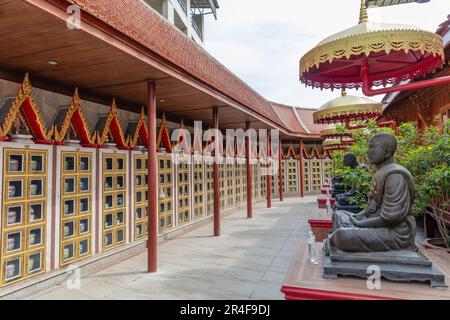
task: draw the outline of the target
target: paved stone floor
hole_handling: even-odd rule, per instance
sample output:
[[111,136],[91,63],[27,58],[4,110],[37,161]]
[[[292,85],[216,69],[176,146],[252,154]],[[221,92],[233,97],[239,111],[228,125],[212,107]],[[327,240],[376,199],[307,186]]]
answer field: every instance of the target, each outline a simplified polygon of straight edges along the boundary
[[307,221],[310,215],[317,210],[316,196],[302,198],[288,198],[283,202],[273,201],[271,209],[265,209],[265,203],[259,203],[254,209],[254,219],[246,220],[246,210],[241,210],[224,218],[221,227],[222,233],[221,237],[212,237],[212,223],[182,235],[159,246],[158,257],[159,271],[155,274],[146,274],[146,252],[138,255],[95,273],[82,277],[80,289],[68,290],[66,282],[29,297],[33,299],[216,299],[222,300],[233,299],[284,299],[280,289],[294,252],[299,240],[306,239],[309,228]]

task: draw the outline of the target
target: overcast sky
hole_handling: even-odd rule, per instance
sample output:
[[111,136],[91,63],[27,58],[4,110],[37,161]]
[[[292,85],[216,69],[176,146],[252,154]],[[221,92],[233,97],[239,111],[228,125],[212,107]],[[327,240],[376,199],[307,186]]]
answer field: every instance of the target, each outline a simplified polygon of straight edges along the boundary
[[[324,38],[358,23],[360,0],[219,0],[218,21],[208,16],[205,28],[206,34],[205,40],[207,50],[229,69],[267,99],[278,102],[301,107],[316,108],[339,95],[336,91],[313,89],[302,86],[299,81],[298,62],[301,56],[311,49]],[[409,4],[370,9],[368,11],[370,21],[413,25],[434,32],[450,13],[450,0],[432,0],[427,4]],[[382,96],[376,99],[381,101]]]

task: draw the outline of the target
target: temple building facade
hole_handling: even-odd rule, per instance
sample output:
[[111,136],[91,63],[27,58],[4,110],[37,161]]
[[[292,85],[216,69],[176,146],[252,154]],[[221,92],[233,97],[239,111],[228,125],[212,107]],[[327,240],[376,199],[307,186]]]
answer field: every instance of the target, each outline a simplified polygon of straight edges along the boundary
[[[450,83],[442,86],[423,88],[423,89],[403,91],[396,93],[392,93],[385,96],[383,101],[385,105],[383,114],[386,120],[394,120],[398,123],[407,122],[414,122],[420,130],[424,130],[429,125],[441,126],[446,120],[450,119]],[[444,39],[445,55],[446,62],[450,60],[450,14],[445,22],[442,22],[436,32]],[[450,67],[447,63],[442,69],[430,76],[431,79],[450,75]]]
[[[320,127],[312,123],[313,110],[284,105],[266,100],[202,49],[202,36],[190,27],[198,17],[193,14],[185,21],[186,32],[180,32],[176,16],[183,7],[214,11],[219,7],[216,1],[150,1],[130,0],[126,11],[121,0],[93,1],[85,0],[57,1],[26,0],[14,2],[0,0],[3,10],[9,14],[0,16],[0,26],[8,29],[4,39],[10,46],[0,48],[0,138],[1,186],[0,225],[1,235],[0,290],[13,290],[15,286],[32,285],[57,271],[62,272],[74,265],[80,266],[143,244],[146,240],[151,249],[156,239],[172,235],[202,221],[214,221],[215,235],[219,235],[220,216],[245,207],[250,218],[253,203],[264,202],[270,207],[272,199],[320,192],[321,186],[329,183],[330,155],[321,148]],[[227,139],[226,129],[278,129],[280,142],[274,152],[272,140],[269,149],[262,148],[256,140],[229,138],[220,145],[222,161],[218,165],[210,148],[217,140],[202,134],[210,128],[218,128]],[[74,5],[81,10],[79,29],[68,28],[69,10]],[[268,174],[263,160],[270,157],[279,162],[276,174]],[[193,149],[188,152],[177,152],[175,147],[184,142]],[[190,141],[175,129],[184,129],[194,137]],[[41,26],[44,39],[35,37],[36,24]],[[201,133],[197,133],[194,121],[202,121]],[[18,38],[28,40],[25,46]]]
[[151,7],[181,31],[198,44],[204,46],[205,22],[205,16],[212,14],[217,20],[217,11],[219,7],[217,0],[142,0],[143,2]]
[[[147,118],[143,110],[139,113],[122,110],[115,100],[108,106],[81,99],[77,89],[72,97],[32,87],[28,74],[21,83],[0,79],[1,99],[1,150],[3,187],[1,228],[3,245],[1,258],[2,286],[10,284],[124,247],[142,243],[148,233],[148,137]],[[172,151],[178,141],[173,141],[172,130],[183,127],[194,134],[194,128],[167,120],[164,113],[157,122],[158,204],[158,236],[164,236],[198,222],[210,219],[214,211],[213,173],[212,156],[207,153],[178,154]],[[252,176],[252,201],[257,202],[266,201],[268,191],[273,197],[294,196],[320,192],[321,185],[328,184],[330,178],[325,168],[331,164],[329,155],[324,151],[317,136],[313,133],[305,140],[281,141],[281,175],[273,175],[269,186],[267,176],[262,174],[261,163],[257,161],[262,150],[253,144],[252,151],[255,161],[251,166]],[[233,152],[246,148],[237,141],[227,139],[224,147],[224,158],[219,172],[220,194],[220,208],[223,213],[245,207],[248,195],[247,170],[245,164],[245,155]],[[301,113],[313,111],[270,103],[281,120],[300,132],[318,130],[299,121]],[[207,149],[207,142],[200,141],[203,150]]]

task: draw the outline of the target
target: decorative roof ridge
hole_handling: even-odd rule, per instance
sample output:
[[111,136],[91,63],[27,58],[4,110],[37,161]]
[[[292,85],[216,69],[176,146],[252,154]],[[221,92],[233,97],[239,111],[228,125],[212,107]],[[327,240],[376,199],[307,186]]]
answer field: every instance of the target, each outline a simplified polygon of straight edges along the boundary
[[105,124],[105,125],[101,133],[97,131],[97,143],[101,145],[103,145],[105,142],[108,134],[111,129],[111,125],[114,119],[115,120],[117,121],[118,132],[119,136],[122,140],[123,145],[122,145],[118,147],[124,148],[128,148],[129,146],[129,137],[125,137],[123,130],[118,112],[118,108],[116,104],[116,100],[117,99],[113,98],[109,113],[107,114],[107,118]]
[[283,125],[286,129],[288,129],[290,133],[295,134],[295,133],[291,127],[280,117],[274,108],[278,106],[279,106],[279,104],[275,102],[269,101],[268,102],[271,108],[276,115],[279,120]]
[[78,88],[75,88],[73,96],[70,105],[66,106],[60,106],[58,112],[66,110],[63,121],[60,128],[57,128],[56,124],[52,123],[54,133],[55,141],[58,142],[62,142],[72,122],[73,117],[76,111],[78,111],[84,131],[86,135],[86,139],[85,143],[89,145],[95,145],[95,133],[91,133],[89,126],[81,107],[81,100],[79,95]]
[[[28,73],[26,73],[23,81],[20,86],[19,91],[17,95],[12,103],[0,128],[0,136],[3,137],[7,136],[14,123],[14,122],[21,112],[23,112],[25,117],[28,121],[35,121],[34,129],[38,131],[34,133],[36,140],[40,143],[49,143],[53,134],[53,126],[48,130],[38,104],[35,100],[32,93],[32,87]],[[28,112],[23,111],[24,105],[28,100]]]
[[311,131],[309,129],[304,123],[301,119],[298,113],[297,112],[297,108],[293,107],[292,108],[294,113],[298,121],[301,126],[305,131],[306,132],[310,134],[311,134]]

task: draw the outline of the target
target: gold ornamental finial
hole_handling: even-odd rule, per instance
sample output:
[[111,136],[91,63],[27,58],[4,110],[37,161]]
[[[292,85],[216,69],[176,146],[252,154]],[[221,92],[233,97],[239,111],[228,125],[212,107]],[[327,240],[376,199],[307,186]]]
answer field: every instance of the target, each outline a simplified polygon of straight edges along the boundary
[[29,74],[27,73],[25,73],[24,79],[22,83],[21,89],[24,95],[27,96],[31,95],[32,93],[32,86],[29,78]]
[[342,87],[341,92],[341,96],[344,97],[348,94],[347,93],[344,87],[343,89]]
[[73,98],[72,97],[73,101],[73,104],[77,106],[81,105],[80,104],[80,98],[78,88],[77,86],[74,91]]
[[359,24],[366,22],[368,22],[368,15],[365,0],[361,0],[360,16],[359,20]]
[[118,111],[117,110],[116,100],[117,99],[113,98],[111,107],[111,111],[114,113]]

